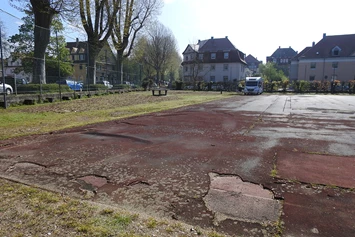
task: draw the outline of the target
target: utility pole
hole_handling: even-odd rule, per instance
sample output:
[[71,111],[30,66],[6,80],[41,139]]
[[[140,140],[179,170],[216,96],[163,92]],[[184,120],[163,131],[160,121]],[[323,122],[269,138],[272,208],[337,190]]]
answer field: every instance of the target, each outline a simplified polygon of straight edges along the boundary
[[61,88],[61,83],[62,83],[60,79],[60,57],[59,46],[57,32],[56,30],[56,35],[57,51],[57,55],[58,71],[58,75],[59,89],[59,93],[60,101],[62,101]]
[[5,84],[5,77],[4,68],[5,70],[4,63],[3,53],[2,40],[2,34],[1,25],[0,27],[0,43],[1,53],[2,69],[2,81],[3,85],[4,101],[4,109],[8,108],[7,107],[6,95]]

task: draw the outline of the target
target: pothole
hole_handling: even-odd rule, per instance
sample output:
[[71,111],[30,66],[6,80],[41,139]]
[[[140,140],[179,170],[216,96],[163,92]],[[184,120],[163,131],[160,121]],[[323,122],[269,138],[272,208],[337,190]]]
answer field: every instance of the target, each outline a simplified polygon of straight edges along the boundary
[[265,224],[278,221],[281,213],[282,207],[281,201],[275,199],[273,193],[259,185],[243,181],[239,176],[221,175],[214,173],[210,173],[210,188],[208,193],[204,198],[205,206],[215,214],[215,220],[217,223],[227,219],[256,223]]
[[90,176],[86,176],[76,179],[79,181],[84,181],[86,184],[91,186],[96,189],[100,188],[106,184],[107,184],[108,181],[106,177],[99,176],[93,175],[88,175]]

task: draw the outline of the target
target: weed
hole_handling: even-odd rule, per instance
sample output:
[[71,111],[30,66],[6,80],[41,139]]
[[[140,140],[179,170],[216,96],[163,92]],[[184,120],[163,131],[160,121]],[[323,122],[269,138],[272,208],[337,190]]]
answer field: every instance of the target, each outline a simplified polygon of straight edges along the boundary
[[225,237],[225,235],[220,234],[214,231],[213,231],[209,233],[208,232],[208,237]]
[[274,178],[277,177],[278,174],[276,164],[275,165],[274,163],[273,168],[270,173],[270,176]]
[[157,220],[153,218],[149,218],[147,221],[146,225],[147,227],[153,229],[151,228],[156,228],[157,224],[158,226],[158,221]]

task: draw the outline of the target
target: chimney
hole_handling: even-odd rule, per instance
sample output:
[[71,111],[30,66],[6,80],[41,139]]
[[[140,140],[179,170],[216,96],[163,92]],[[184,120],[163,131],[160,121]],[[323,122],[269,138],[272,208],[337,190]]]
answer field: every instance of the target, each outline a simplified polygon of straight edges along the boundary
[[323,33],[323,39],[326,38],[326,33]]
[[288,47],[291,48],[291,46]]
[[313,40],[312,45],[313,48],[315,46],[315,42]]
[[79,39],[77,37],[76,39],[76,47],[78,47],[79,43]]
[[200,39],[199,38],[198,43],[200,43]]
[[213,35],[211,38],[212,39],[214,39]]
[[279,50],[281,47],[282,46],[279,46]]
[[226,39],[228,39],[228,36],[225,36]]

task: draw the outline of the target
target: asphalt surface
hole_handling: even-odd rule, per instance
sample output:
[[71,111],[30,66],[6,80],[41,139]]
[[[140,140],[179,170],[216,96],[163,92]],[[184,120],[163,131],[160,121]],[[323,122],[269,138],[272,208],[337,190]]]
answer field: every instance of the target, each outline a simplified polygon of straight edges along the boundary
[[355,97],[335,95],[261,95],[257,96],[236,96],[223,100],[137,117],[92,125],[54,133],[9,140],[0,142],[0,173],[2,177],[43,187],[52,190],[153,215],[166,217],[205,227],[213,227],[230,235],[243,236],[273,236],[277,234],[284,236],[355,236],[355,126]]

